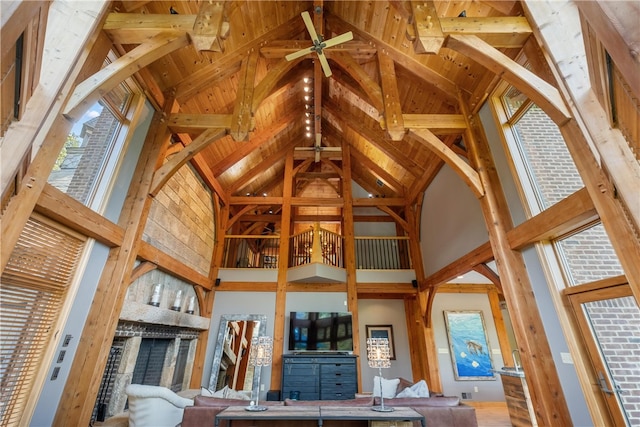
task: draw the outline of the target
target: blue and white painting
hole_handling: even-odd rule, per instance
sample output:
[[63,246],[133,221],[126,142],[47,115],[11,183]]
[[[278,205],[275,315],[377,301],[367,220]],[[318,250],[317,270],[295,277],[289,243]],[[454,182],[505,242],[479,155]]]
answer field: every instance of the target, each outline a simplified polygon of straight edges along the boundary
[[494,380],[493,366],[482,311],[444,311],[450,349],[454,371],[455,380]]

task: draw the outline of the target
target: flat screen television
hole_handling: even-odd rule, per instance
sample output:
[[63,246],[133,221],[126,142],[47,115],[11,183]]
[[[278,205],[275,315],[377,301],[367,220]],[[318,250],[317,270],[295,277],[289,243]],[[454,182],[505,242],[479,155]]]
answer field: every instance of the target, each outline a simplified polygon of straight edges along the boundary
[[316,351],[317,352],[353,352],[353,334],[352,315],[348,312],[299,312],[290,312],[289,345],[289,351],[296,352]]

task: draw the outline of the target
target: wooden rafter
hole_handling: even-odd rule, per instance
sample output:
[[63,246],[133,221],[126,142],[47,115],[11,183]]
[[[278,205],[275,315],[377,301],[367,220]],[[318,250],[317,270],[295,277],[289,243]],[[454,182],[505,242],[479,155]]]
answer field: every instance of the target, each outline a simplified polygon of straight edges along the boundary
[[185,33],[179,35],[160,33],[141,44],[125,55],[105,67],[81,83],[77,85],[63,112],[64,115],[74,120],[79,120],[82,114],[92,106],[95,102],[137,71],[158,59],[188,44],[188,39]]
[[255,77],[259,54],[258,50],[253,50],[243,59],[239,79],[238,89],[231,123],[230,134],[236,141],[246,141],[249,131],[251,130],[253,97],[255,86]]
[[473,168],[456,154],[443,142],[430,131],[427,129],[411,129],[410,131],[417,140],[435,153],[453,169],[465,182],[471,189],[478,198],[483,196],[485,192],[482,183],[478,174]]
[[201,151],[209,145],[223,137],[227,134],[227,129],[211,128],[206,130],[167,162],[155,172],[150,190],[150,194],[155,196],[171,177],[176,172],[186,163]]

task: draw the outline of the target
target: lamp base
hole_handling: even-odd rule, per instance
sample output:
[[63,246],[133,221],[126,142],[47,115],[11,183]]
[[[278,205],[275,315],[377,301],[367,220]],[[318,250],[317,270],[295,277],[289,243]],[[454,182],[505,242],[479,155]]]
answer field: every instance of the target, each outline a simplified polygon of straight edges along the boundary
[[246,406],[245,409],[247,411],[258,412],[265,411],[269,408],[267,406],[253,405],[248,405],[250,406]]
[[393,412],[395,408],[391,407],[377,406],[373,406],[371,409],[378,412]]

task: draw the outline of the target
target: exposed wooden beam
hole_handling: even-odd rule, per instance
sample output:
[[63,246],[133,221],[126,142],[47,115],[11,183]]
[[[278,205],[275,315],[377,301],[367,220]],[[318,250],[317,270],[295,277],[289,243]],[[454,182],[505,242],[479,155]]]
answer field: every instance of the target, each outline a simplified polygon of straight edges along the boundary
[[195,19],[193,27],[193,33],[191,37],[194,47],[199,51],[203,50],[207,51],[224,52],[223,40],[229,34],[229,23],[224,21],[224,9],[225,1],[210,1],[201,3],[198,14]]
[[444,43],[444,35],[436,9],[433,1],[423,1],[411,0],[411,6],[413,15],[412,24],[415,31],[414,50],[416,53],[437,54]]
[[236,99],[230,129],[230,134],[235,141],[246,141],[249,131],[252,130],[252,110],[256,71],[259,55],[258,50],[253,50],[243,59],[239,77],[238,88],[236,95]]
[[407,129],[428,129],[435,134],[439,135],[446,134],[461,134],[466,128],[466,124],[462,115],[456,114],[403,114],[403,118],[404,124]]
[[384,105],[384,115],[387,132],[393,141],[401,141],[406,133],[403,119],[402,108],[399,95],[394,63],[385,49],[378,52],[379,70],[380,74]]
[[108,247],[113,247],[120,246],[122,243],[124,232],[122,228],[107,219],[49,184],[45,184],[35,207],[35,211],[39,212],[69,228],[82,234],[95,239]]
[[176,95],[178,100],[183,101],[191,97],[218,79],[218,75],[222,74],[227,75],[229,67],[235,68],[237,71],[243,59],[249,51],[258,49],[267,42],[274,40],[291,38],[304,30],[304,24],[297,14],[296,16],[287,22],[256,38],[250,41],[231,52],[225,53],[217,60],[208,65],[203,66],[176,85]]
[[152,184],[150,188],[150,195],[155,196],[166,183],[179,169],[207,146],[225,136],[227,133],[226,129],[212,128],[206,130],[178,153],[176,154],[159,169],[155,172]]
[[271,93],[284,76],[292,69],[301,62],[303,58],[299,58],[291,61],[282,60],[273,67],[270,68],[268,74],[256,85],[254,92],[253,101],[251,107],[251,112],[255,113],[261,104]]
[[278,150],[272,153],[257,164],[252,167],[251,170],[246,173],[233,182],[227,189],[228,193],[232,194],[250,183],[266,170],[274,165],[276,162],[281,161],[288,151],[293,149],[299,139],[293,137],[289,143],[283,146]]
[[400,165],[415,177],[421,176],[425,170],[412,159],[408,158],[396,144],[392,144],[386,137],[385,133],[379,130],[364,125],[363,123],[348,112],[342,109],[332,101],[324,102],[324,107],[325,113],[330,113],[343,129],[351,129]]
[[488,44],[476,36],[466,35],[452,35],[447,38],[446,46],[468,56],[516,87],[526,95],[537,105],[560,127],[571,118],[571,114],[567,108],[565,103],[558,90],[542,79]]
[[199,285],[208,290],[212,290],[212,284],[209,278],[194,270],[190,267],[177,260],[172,256],[165,253],[159,249],[144,241],[141,241],[139,250],[137,254],[140,259],[151,262],[156,265],[158,269],[187,282],[193,285]]
[[414,56],[398,50],[393,46],[380,40],[377,38],[342,20],[338,17],[330,14],[326,14],[327,25],[335,32],[339,33],[351,31],[359,38],[364,40],[375,46],[378,52],[386,51],[393,61],[400,65],[415,75],[423,79],[444,95],[445,99],[455,105],[455,101],[458,89],[456,84],[427,66]]
[[478,174],[473,168],[456,154],[445,144],[430,131],[427,129],[410,129],[411,134],[426,147],[431,150],[450,166],[463,180],[471,189],[478,198],[483,196],[485,192],[482,183]]
[[327,53],[327,56],[338,64],[347,74],[353,78],[367,95],[373,106],[381,113],[384,111],[384,101],[381,86],[375,81],[369,75],[355,59],[350,54],[342,52],[336,52],[334,53]]
[[532,34],[532,29],[526,17],[522,16],[505,16],[501,17],[440,17],[440,24],[444,35],[470,34],[478,37],[495,48],[522,48]]
[[177,133],[198,133],[211,128],[223,128],[230,129],[232,122],[232,115],[226,114],[198,114],[176,113],[170,115],[168,118],[168,125],[172,132]]
[[137,71],[158,59],[188,44],[188,39],[186,35],[177,35],[160,33],[141,44],[125,55],[119,58],[76,86],[73,94],[69,100],[62,114],[75,121],[79,120],[83,113],[91,107],[95,102]]
[[410,227],[407,221],[403,219],[400,215],[387,206],[380,205],[376,206],[382,211],[386,213],[392,218],[394,219],[396,223],[402,227],[406,232],[410,232]]
[[172,34],[176,36],[192,33],[196,15],[156,14],[128,13],[117,13],[113,12],[108,15],[102,29],[115,44],[126,45],[132,45],[141,44],[160,33]]
[[247,143],[238,144],[235,150],[227,156],[221,159],[210,168],[214,172],[215,176],[219,176],[235,164],[267,142],[276,137],[291,126],[291,121],[298,117],[301,113],[292,111],[271,124],[265,128],[255,130]]

